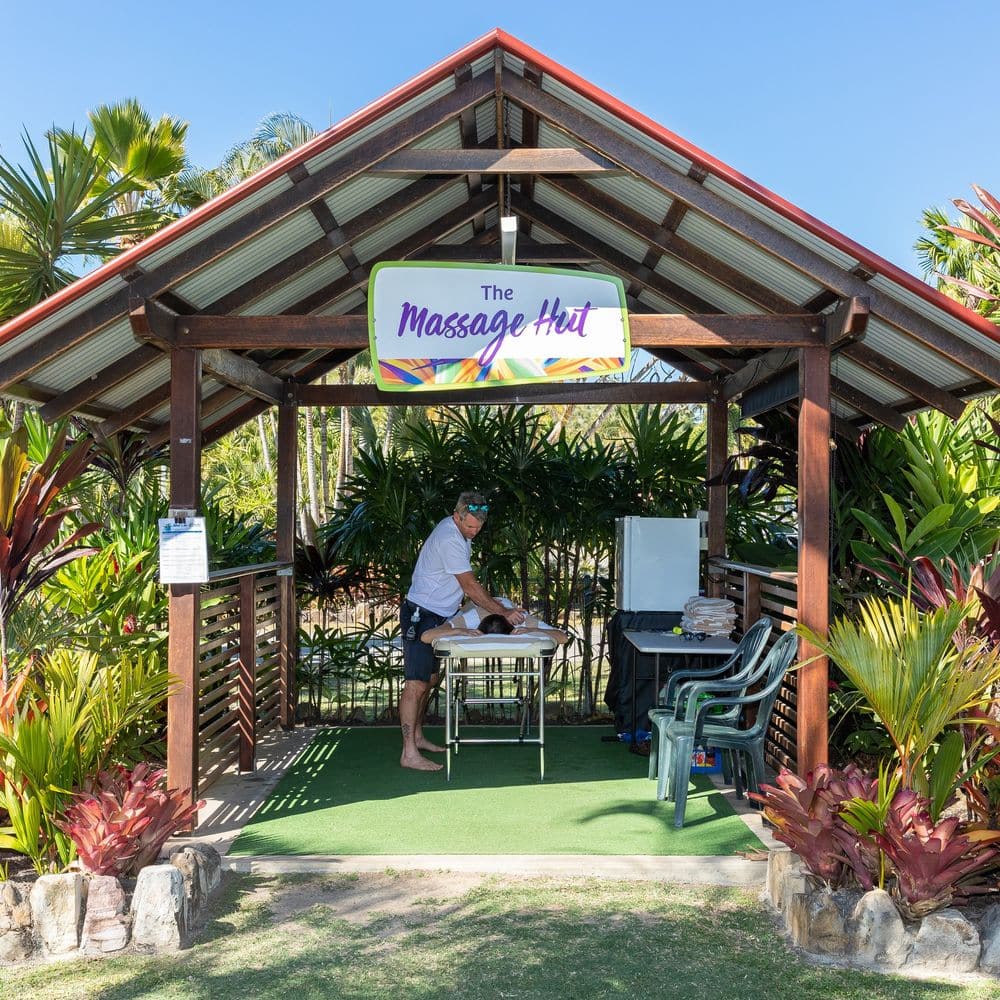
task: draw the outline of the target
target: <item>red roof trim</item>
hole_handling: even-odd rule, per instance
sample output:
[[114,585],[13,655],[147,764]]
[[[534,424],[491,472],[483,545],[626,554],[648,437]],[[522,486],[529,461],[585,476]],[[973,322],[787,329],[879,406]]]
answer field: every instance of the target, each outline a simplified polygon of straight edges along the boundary
[[553,77],[657,141],[704,167],[716,176],[862,263],[865,267],[884,276],[994,340],[1000,342],[1000,332],[992,323],[725,164],[501,29],[495,28],[325,131],[243,183],[226,192],[71,285],[0,326],[0,345],[112,277],[124,272],[149,255],[268,184],[294,166],[318,154],[362,128],[381,115],[406,102],[422,90],[442,80],[462,64],[475,60],[497,45]]

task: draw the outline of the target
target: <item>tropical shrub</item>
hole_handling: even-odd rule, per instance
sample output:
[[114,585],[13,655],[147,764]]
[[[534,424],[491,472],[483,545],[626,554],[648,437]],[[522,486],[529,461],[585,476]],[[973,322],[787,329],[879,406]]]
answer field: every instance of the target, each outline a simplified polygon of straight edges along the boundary
[[115,764],[136,761],[160,751],[163,703],[169,691],[168,674],[155,657],[130,656],[104,663],[92,652],[62,649],[37,660],[32,669],[32,679],[23,673],[5,695],[3,722],[0,729],[0,807],[7,813],[9,825],[0,829],[0,846],[27,855],[39,872],[58,869],[72,862],[76,848],[57,822],[74,789],[80,789],[91,776]]
[[204,802],[185,804],[185,795],[178,790],[165,788],[166,771],[141,762],[131,770],[121,767],[99,772],[95,779],[87,781],[83,792],[77,795],[56,825],[75,845],[84,869],[98,875],[128,876],[154,861],[168,838],[195,818]]
[[[933,750],[949,728],[958,727],[969,713],[988,706],[993,686],[1000,680],[1000,650],[979,639],[956,643],[953,639],[969,614],[969,606],[958,602],[923,613],[910,599],[884,599],[872,597],[862,601],[855,616],[836,618],[825,638],[800,625],[799,632],[836,663],[887,731],[900,769],[903,787],[929,797],[932,778]],[[934,776],[935,783],[945,780]]]
[[64,521],[76,505],[54,506],[60,493],[84,468],[88,460],[89,445],[81,441],[66,451],[66,427],[56,434],[49,452],[41,463],[32,467],[28,458],[26,432],[23,427],[6,439],[0,461],[0,656],[3,684],[9,680],[7,628],[13,614],[21,602],[68,562],[95,551],[75,544],[96,530],[97,524],[84,524],[65,537],[59,538]]

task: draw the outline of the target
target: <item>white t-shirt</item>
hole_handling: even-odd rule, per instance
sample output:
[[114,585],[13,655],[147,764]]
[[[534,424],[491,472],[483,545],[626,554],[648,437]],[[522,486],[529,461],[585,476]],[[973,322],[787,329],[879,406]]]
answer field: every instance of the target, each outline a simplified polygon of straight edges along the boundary
[[[491,613],[470,601],[468,601],[455,616],[450,619],[450,624],[456,628],[477,629],[481,621]],[[527,615],[519,628],[546,629],[554,628],[535,616]],[[509,599],[501,597],[496,599],[499,604],[505,608],[509,609],[515,606]]]
[[456,578],[458,574],[471,572],[471,541],[463,536],[453,518],[451,514],[437,524],[422,546],[414,570],[411,585],[406,598],[412,602],[445,617],[454,615],[465,594]]

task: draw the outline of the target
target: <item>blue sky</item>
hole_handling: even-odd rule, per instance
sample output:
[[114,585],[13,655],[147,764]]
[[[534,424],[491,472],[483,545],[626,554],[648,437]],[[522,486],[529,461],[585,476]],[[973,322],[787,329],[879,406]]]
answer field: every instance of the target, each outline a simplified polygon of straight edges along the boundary
[[649,2],[519,3],[495,8],[464,2],[397,3],[236,3],[211,0],[140,4],[110,0],[98,7],[55,0],[42,6],[12,0],[5,15],[0,154],[19,161],[23,127],[38,141],[50,124],[83,126],[88,108],[134,95],[155,115],[169,113],[190,121],[189,148],[194,163],[211,167],[267,113],[291,110],[321,129],[360,108],[497,25],[726,163],[905,269],[919,272],[912,244],[920,234],[921,209],[971,195],[972,182],[1000,192],[1000,134],[995,121],[995,40],[1000,34],[1000,4],[995,0],[900,0]]

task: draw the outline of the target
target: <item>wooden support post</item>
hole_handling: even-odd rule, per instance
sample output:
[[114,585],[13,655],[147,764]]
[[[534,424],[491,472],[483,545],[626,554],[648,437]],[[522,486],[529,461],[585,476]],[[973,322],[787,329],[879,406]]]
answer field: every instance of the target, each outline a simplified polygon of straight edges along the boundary
[[[713,394],[707,405],[707,471],[709,480],[721,474],[728,456],[728,433],[727,404],[720,394]],[[714,558],[725,558],[726,552],[725,531],[727,503],[727,488],[723,485],[714,485],[707,488],[708,526],[708,538],[707,557],[709,562]],[[723,588],[723,577],[709,574],[707,582],[710,594],[717,597],[721,595]]]
[[[167,699],[167,787],[181,789],[186,803],[196,802],[198,794],[199,744],[199,694],[200,584],[172,584],[169,588],[168,623],[168,670],[180,683]],[[170,428],[170,510],[198,512],[200,499],[200,429],[201,361],[200,352],[195,350],[173,350],[171,356]]]
[[240,577],[239,646],[238,711],[239,743],[239,768],[242,773],[255,771],[256,727],[256,692],[255,685],[256,663],[256,575],[251,573]]
[[[798,499],[799,542],[798,549],[798,621],[824,636],[829,626],[830,530],[830,350],[814,347],[800,350],[800,385]],[[797,672],[796,701],[797,766],[800,775],[805,775],[817,765],[828,761],[828,660],[822,656]],[[803,659],[816,655],[820,651],[801,639],[798,652]]]
[[744,601],[743,606],[742,633],[745,634],[749,629],[761,616],[761,590],[762,578],[756,573],[743,572],[743,593]]
[[[297,450],[297,406],[294,400],[280,403],[278,418],[277,464],[278,470],[277,495],[277,530],[276,557],[279,562],[293,563],[294,556]],[[295,721],[295,672],[297,656],[297,614],[294,579],[291,570],[281,569],[279,573],[279,670],[280,700],[279,721],[283,729],[293,728]]]

